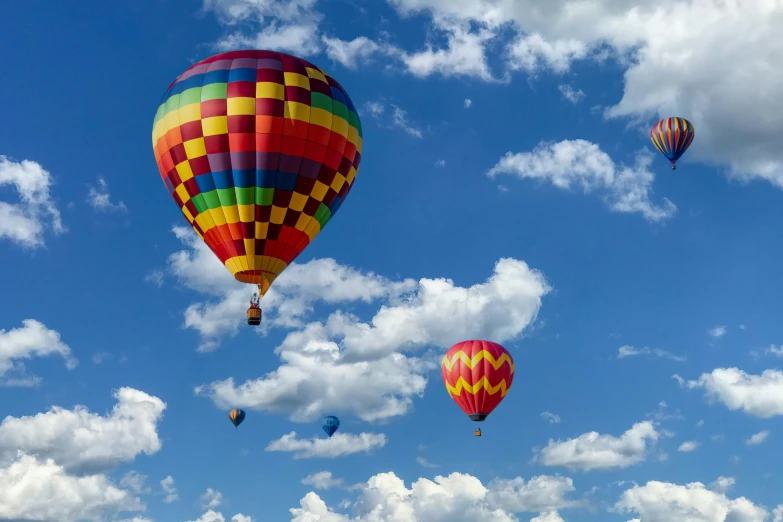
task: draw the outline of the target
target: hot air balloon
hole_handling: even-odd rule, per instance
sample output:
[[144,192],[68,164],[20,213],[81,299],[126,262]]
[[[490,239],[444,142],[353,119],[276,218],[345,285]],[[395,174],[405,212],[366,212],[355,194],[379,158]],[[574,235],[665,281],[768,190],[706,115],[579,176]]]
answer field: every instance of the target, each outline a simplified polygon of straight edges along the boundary
[[338,418],[334,416],[326,416],[323,421],[322,428],[330,438],[336,432],[340,425],[340,422]]
[[320,68],[304,60],[283,53],[261,50],[244,50],[215,55],[191,66],[167,88],[154,119],[152,138],[155,157],[163,182],[188,222],[238,281],[258,286],[247,313],[249,325],[261,323],[260,300],[280,273],[303,251],[333,217],[351,191],[361,160],[362,130],[356,108],[341,85]]
[[[450,348],[443,358],[441,367],[443,380],[449,394],[456,403],[473,421],[483,422],[487,417],[500,403],[508,392],[513,381],[514,371],[513,359],[507,350],[495,342],[476,340],[472,340],[459,343]],[[481,436],[481,429],[476,429],[475,436]]]
[[675,117],[663,119],[652,127],[650,134],[650,138],[657,150],[663,154],[672,163],[672,170],[676,170],[676,162],[685,152],[691,144],[694,138],[694,127],[689,121],[683,118]]
[[244,411],[240,409],[232,409],[229,414],[229,418],[233,425],[237,428],[244,420],[246,415]]

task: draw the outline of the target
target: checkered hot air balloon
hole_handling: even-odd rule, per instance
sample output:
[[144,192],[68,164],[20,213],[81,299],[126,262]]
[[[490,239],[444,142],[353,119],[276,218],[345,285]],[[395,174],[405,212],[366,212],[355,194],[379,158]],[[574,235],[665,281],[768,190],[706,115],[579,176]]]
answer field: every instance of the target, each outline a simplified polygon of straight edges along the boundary
[[[191,226],[238,281],[259,286],[259,300],[278,276],[304,250],[334,216],[352,188],[361,159],[362,129],[356,109],[343,87],[323,70],[304,60],[283,53],[261,50],[244,50],[215,55],[190,67],[167,88],[154,119],[152,139],[155,158],[164,184]],[[261,312],[257,301],[251,301],[247,323],[260,324]]]
[[676,162],[685,152],[691,144],[695,135],[693,126],[687,119],[676,117],[671,117],[660,121],[652,127],[650,134],[650,138],[657,150],[663,154],[672,163],[672,170],[676,170]]
[[[473,421],[482,422],[500,403],[508,392],[513,381],[514,371],[513,359],[507,350],[500,345],[491,341],[472,340],[459,343],[450,348],[442,360],[442,376],[448,393],[457,404]],[[476,430],[476,435],[480,436],[480,430]]]

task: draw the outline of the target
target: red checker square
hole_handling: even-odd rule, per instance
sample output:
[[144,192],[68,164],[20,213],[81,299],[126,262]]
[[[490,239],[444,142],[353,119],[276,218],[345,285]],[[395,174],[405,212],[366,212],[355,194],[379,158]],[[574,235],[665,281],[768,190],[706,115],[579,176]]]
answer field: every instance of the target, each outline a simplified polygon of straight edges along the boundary
[[256,94],[256,82],[240,81],[236,81],[227,83],[227,97],[229,98],[242,97],[255,98]]
[[347,139],[338,133],[330,132],[330,136],[329,147],[340,153],[341,155],[344,153],[346,146],[348,142]]
[[331,131],[319,125],[310,124],[309,129],[308,140],[324,145],[328,145],[330,140]]
[[191,170],[194,176],[202,175],[211,172],[211,169],[208,158],[207,156],[201,156],[189,160]]
[[292,195],[292,191],[283,190],[279,189],[275,189],[273,195],[273,205],[282,208],[288,208],[291,200]]
[[299,193],[299,194],[308,196],[311,192],[315,182],[316,181],[301,175],[297,177],[295,188],[295,192]]
[[272,240],[274,242],[278,240],[281,228],[281,225],[279,224],[270,223],[268,229],[267,238]]
[[327,207],[331,205],[337,195],[337,192],[335,191],[330,187],[328,190],[323,202]]
[[233,239],[232,242],[236,251],[237,251],[238,255],[242,256],[246,255],[246,253],[243,238],[238,238],[240,239]]
[[197,183],[195,178],[191,178],[184,182],[185,189],[191,198],[199,194],[200,193],[200,189]]
[[306,140],[289,136],[282,136],[282,142],[281,151],[282,153],[297,157],[301,157],[304,155],[305,149],[307,143]]
[[203,137],[202,125],[200,119],[195,121],[185,123],[180,126],[180,130],[183,141],[189,141],[198,138]]
[[335,170],[326,165],[322,165],[318,175],[318,181],[328,186],[330,186],[336,174]]
[[185,204],[185,207],[189,210],[191,215],[195,218],[199,213],[192,200],[188,200]]
[[175,200],[175,201],[180,208],[182,208],[183,205],[182,200],[177,192],[176,191],[172,193],[173,200],[174,198]]
[[201,119],[218,116],[227,116],[227,99],[215,99],[213,100],[205,101],[201,102]]
[[284,119],[281,117],[273,116],[256,115],[256,133],[263,134],[273,134],[282,135],[283,131]]
[[208,154],[217,154],[230,152],[229,136],[226,134],[219,134],[221,135],[208,136],[204,138],[205,142],[205,147]]
[[350,184],[346,181],[343,185],[338,193],[340,197],[341,201],[344,201],[345,197],[350,190],[351,186],[351,184]]
[[267,82],[271,83],[284,84],[284,75],[283,71],[278,70],[274,69],[269,69],[263,68],[257,70],[256,75],[256,82]]
[[277,240],[272,240],[271,238],[267,238],[264,247],[263,255],[267,256],[271,256],[271,255],[277,246]]
[[255,239],[255,222],[242,222],[242,235],[243,239]]
[[254,250],[256,255],[260,255],[264,252],[265,244],[266,240],[264,239],[255,239],[255,246]]
[[167,172],[175,168],[175,164],[171,156],[170,151],[168,151],[161,156],[160,165],[163,171]]
[[307,76],[306,67],[305,65],[299,58],[281,53],[280,58],[283,64],[283,68],[285,72],[293,72],[298,73],[304,76]]
[[291,86],[287,85],[285,88],[285,97],[287,101],[301,103],[309,106],[311,103],[311,94],[309,90],[302,87],[296,86]]
[[256,221],[262,223],[266,222],[268,223],[271,217],[271,205],[267,205],[263,206],[259,205],[256,205],[255,208],[256,217]]
[[175,164],[178,165],[183,162],[187,161],[187,157],[184,146],[183,144],[176,144],[170,151],[171,157]]
[[317,211],[321,203],[317,199],[310,197],[304,207],[303,212],[305,214],[312,217]]
[[283,117],[284,115],[284,101],[270,98],[257,98],[255,103],[256,105],[256,115],[263,115]]
[[283,224],[289,227],[295,227],[301,214],[301,212],[294,211],[289,209],[285,215]]
[[347,176],[352,166],[352,162],[343,156],[339,167],[337,170],[345,176]]
[[256,134],[252,133],[244,133],[242,134],[229,134],[229,146],[231,152],[252,152],[256,150],[255,144]]
[[284,119],[283,134],[287,136],[291,136],[307,140],[310,126],[309,122],[305,122],[291,118]]
[[323,163],[336,171],[338,171],[344,157],[342,154],[332,149],[327,147],[325,153]]
[[255,115],[233,115],[227,117],[228,129],[229,133],[255,133]]
[[173,187],[176,189],[182,182],[177,170],[173,167],[167,174],[167,176]]
[[356,146],[349,142],[347,142],[346,145],[343,155],[352,162],[353,162],[356,154]]
[[327,147],[318,143],[308,141],[304,153],[304,157],[313,161],[321,163],[324,162],[325,154],[326,156]]
[[278,153],[281,151],[282,143],[282,136],[275,134],[254,134],[255,144],[255,150],[259,152],[274,153]]

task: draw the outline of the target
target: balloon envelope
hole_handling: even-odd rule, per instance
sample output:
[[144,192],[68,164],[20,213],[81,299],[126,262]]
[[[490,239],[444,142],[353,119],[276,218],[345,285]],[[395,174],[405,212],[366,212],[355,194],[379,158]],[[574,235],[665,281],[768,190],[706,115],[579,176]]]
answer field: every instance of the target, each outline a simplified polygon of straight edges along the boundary
[[514,373],[513,359],[507,350],[500,345],[491,341],[471,340],[459,343],[450,348],[442,359],[442,375],[447,391],[460,408],[474,421],[483,421],[501,402],[512,385]]
[[323,70],[300,58],[273,51],[249,50],[217,54],[190,67],[168,87],[155,116],[152,135],[154,154],[163,182],[191,226],[238,281],[258,285],[261,297],[282,271],[302,252],[337,212],[352,188],[361,159],[362,131],[357,111],[343,87]]
[[234,409],[229,413],[229,417],[233,425],[237,427],[242,423],[246,415],[244,411],[240,409]]
[[326,416],[323,421],[322,428],[326,433],[330,437],[336,432],[340,425],[340,422],[338,418],[334,416]]
[[676,117],[663,119],[652,127],[650,134],[650,138],[657,150],[663,154],[674,165],[679,158],[683,155],[693,141],[695,135],[693,126],[687,119]]

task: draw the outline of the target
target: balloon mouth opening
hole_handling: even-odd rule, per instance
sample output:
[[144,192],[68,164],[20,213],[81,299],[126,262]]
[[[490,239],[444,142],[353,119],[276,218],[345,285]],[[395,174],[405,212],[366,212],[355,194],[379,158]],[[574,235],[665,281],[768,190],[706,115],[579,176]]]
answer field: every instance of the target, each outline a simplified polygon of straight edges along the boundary
[[478,422],[482,422],[487,418],[488,414],[483,414],[477,413],[475,414],[470,414],[469,417],[472,421]]

